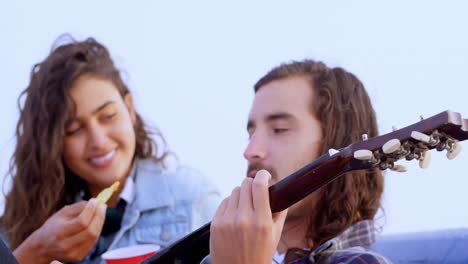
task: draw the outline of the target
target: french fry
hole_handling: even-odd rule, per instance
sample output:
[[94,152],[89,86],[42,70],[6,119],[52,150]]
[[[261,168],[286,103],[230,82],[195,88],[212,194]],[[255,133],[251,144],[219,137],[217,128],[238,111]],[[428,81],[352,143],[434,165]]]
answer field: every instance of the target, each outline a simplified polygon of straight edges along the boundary
[[117,190],[120,183],[119,181],[115,181],[110,187],[106,188],[99,193],[96,198],[98,204],[104,204],[109,200],[113,193]]

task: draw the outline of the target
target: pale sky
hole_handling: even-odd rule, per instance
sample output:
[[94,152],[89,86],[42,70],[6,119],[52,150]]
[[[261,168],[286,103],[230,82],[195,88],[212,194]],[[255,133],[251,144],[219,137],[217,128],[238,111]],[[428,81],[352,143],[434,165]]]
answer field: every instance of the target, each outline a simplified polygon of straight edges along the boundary
[[[27,85],[32,65],[46,57],[54,40],[62,33],[69,33],[79,40],[91,36],[107,45],[134,95],[137,109],[149,123],[159,128],[182,163],[198,169],[212,179],[225,197],[245,176],[246,164],[242,154],[247,142],[246,121],[253,95],[253,84],[270,69],[282,62],[309,58],[323,61],[331,66],[341,66],[354,73],[364,82],[376,109],[381,134],[389,132],[393,126],[403,127],[418,121],[420,115],[427,117],[448,109],[468,115],[466,77],[468,56],[467,17],[468,4],[463,1],[410,1],[393,1],[383,4],[372,1],[246,1],[223,3],[219,1],[78,1],[1,1],[0,18],[1,37],[0,48],[1,53],[0,75],[2,82],[0,145],[0,174],[5,175],[15,142],[13,136],[18,114],[16,105],[18,95]],[[463,151],[456,160],[448,161],[443,153],[432,153],[433,161],[428,170],[420,170],[416,162],[407,162],[409,172],[402,174],[387,172],[384,199],[385,216],[382,220],[384,234],[429,230],[468,227],[468,191],[468,178],[463,164],[468,157]],[[462,146],[468,151],[468,144],[463,141]]]

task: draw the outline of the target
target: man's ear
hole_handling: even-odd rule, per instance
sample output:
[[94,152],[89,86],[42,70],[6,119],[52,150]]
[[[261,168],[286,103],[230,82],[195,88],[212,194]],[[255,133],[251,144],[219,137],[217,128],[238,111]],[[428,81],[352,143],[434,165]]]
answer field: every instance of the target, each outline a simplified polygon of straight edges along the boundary
[[129,93],[124,96],[124,101],[131,118],[132,123],[135,127],[136,121],[136,115],[134,107],[133,99],[131,95]]

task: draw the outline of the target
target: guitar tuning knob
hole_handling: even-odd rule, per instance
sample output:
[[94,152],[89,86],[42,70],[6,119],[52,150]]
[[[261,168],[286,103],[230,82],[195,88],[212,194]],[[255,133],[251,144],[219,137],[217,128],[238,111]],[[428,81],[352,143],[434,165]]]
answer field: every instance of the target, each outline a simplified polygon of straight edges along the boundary
[[332,148],[331,147],[328,151],[329,156],[332,156],[340,151],[337,150]]
[[407,170],[407,169],[404,165],[396,164],[390,169],[397,172],[406,172]]
[[362,150],[358,150],[353,153],[354,158],[360,160],[364,161],[371,160],[374,158],[372,151],[363,149]]
[[401,145],[400,141],[397,139],[392,139],[388,141],[382,146],[382,149],[385,154],[390,154],[400,149]]
[[431,140],[430,136],[427,135],[423,133],[416,131],[412,131],[411,136],[414,139],[428,144],[432,141]]
[[368,135],[365,133],[361,135],[362,141],[364,141],[368,140]]
[[424,169],[428,168],[431,162],[431,152],[429,151],[425,151],[421,153],[423,154],[422,155],[419,161],[419,164],[420,168]]
[[448,159],[452,160],[453,159],[460,153],[462,148],[460,144],[458,143],[454,143],[450,149],[448,150],[446,155]]

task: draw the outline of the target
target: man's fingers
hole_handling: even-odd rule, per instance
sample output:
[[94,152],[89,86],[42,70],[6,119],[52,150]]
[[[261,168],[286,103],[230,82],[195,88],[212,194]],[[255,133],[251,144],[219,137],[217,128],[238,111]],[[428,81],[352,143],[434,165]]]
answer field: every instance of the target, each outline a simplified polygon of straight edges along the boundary
[[285,220],[287,215],[288,209],[285,209],[285,210],[273,214],[273,222],[275,223],[279,223],[283,222],[283,224]]
[[242,213],[250,212],[253,211],[254,205],[253,207],[252,188],[253,179],[249,177],[246,177],[243,181],[241,187],[239,201],[239,211]]
[[288,209],[285,209],[285,210],[273,214],[273,222],[275,226],[281,227],[280,234],[282,229],[282,228],[284,225],[287,215]]
[[285,220],[287,216],[288,209],[285,209],[285,210],[273,214],[273,239],[278,246],[279,241],[281,237],[282,230],[284,226]]
[[233,190],[230,197],[229,198],[227,207],[225,211],[225,214],[231,214],[235,215],[239,205],[240,187],[238,186],[233,189]]
[[223,215],[224,215],[226,209],[229,201],[229,197],[228,197],[224,199],[223,200],[219,206],[218,207],[214,215],[213,220],[216,219],[217,219]]
[[269,200],[268,183],[271,178],[271,174],[265,170],[261,170],[257,172],[252,184],[253,205],[255,210],[260,216],[265,215],[271,215],[271,209]]

